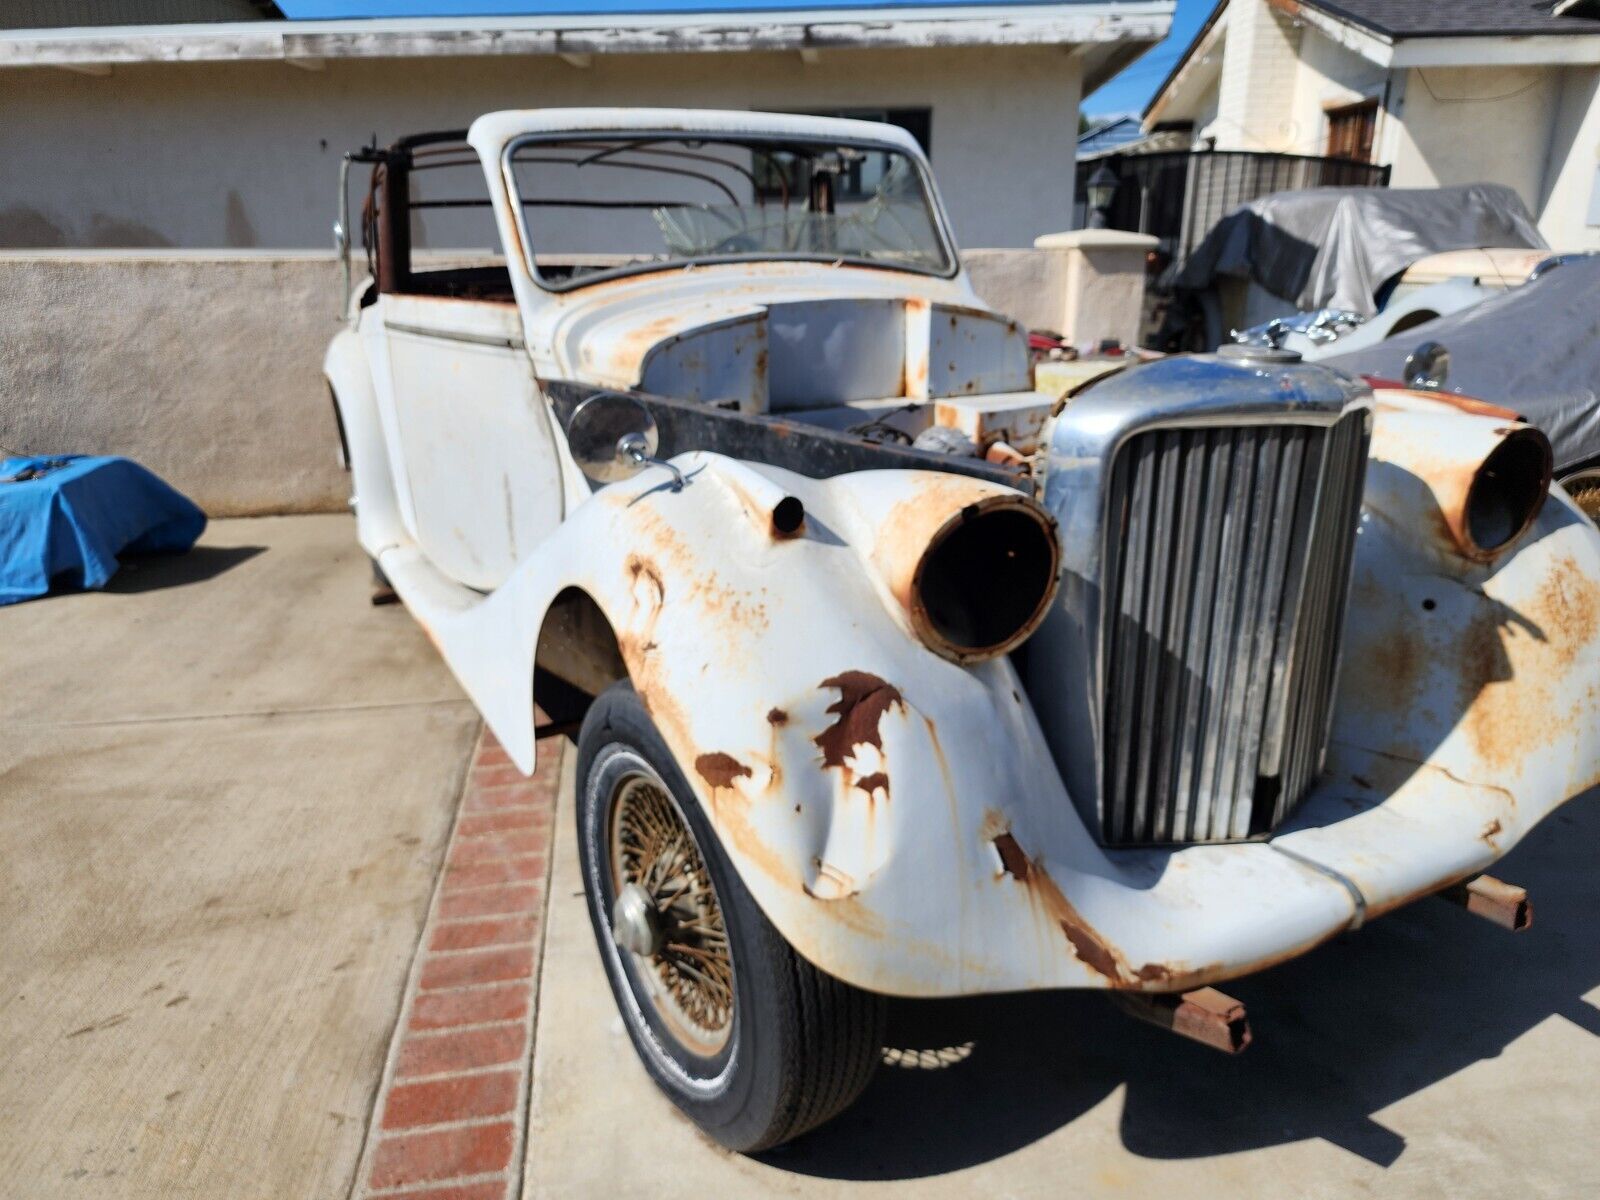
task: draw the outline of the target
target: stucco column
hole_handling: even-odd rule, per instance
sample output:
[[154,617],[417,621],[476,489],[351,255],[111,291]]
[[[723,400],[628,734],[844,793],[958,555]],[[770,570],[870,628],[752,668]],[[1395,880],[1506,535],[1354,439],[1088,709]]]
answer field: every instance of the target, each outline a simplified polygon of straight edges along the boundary
[[1128,348],[1137,346],[1144,298],[1146,254],[1158,245],[1157,237],[1115,230],[1081,230],[1043,235],[1034,241],[1035,248],[1061,261],[1055,275],[1063,280],[1060,330],[1078,348],[1091,348],[1104,339],[1115,339]]

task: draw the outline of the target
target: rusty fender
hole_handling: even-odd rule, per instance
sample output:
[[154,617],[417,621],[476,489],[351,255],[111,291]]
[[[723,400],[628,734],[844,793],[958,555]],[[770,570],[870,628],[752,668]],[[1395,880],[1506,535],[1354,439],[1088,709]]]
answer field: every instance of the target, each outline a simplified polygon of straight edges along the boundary
[[1484,870],[1562,802],[1600,784],[1600,535],[1557,486],[1530,529],[1501,556],[1486,563],[1462,548],[1440,498],[1460,494],[1462,447],[1522,429],[1498,418],[1439,411],[1425,424],[1418,405],[1401,410],[1379,405],[1356,561],[1326,779],[1272,842],[1337,871],[1361,892],[1370,918]]
[[[928,996],[1058,987],[1178,992],[1244,974],[1301,953],[1391,902],[1481,870],[1596,766],[1579,730],[1593,706],[1554,712],[1597,676],[1594,621],[1600,578],[1600,539],[1563,504],[1551,503],[1522,547],[1492,568],[1431,562],[1370,516],[1358,541],[1358,583],[1351,619],[1347,669],[1331,769],[1279,842],[1163,849],[1105,852],[1083,828],[1008,659],[959,666],[922,646],[873,555],[891,514],[937,503],[951,476],[871,472],[819,481],[703,453],[674,460],[693,482],[675,494],[652,469],[592,497],[486,601],[454,610],[396,582],[520,767],[533,768],[530,680],[542,614],[564,588],[584,589],[612,623],[630,674],[734,865],[766,915],[801,954],[841,979],[884,993]],[[1431,747],[1427,731],[1451,715],[1441,702],[1428,717],[1374,718],[1370,681],[1385,652],[1417,653],[1418,698],[1460,694],[1462,671],[1490,669],[1484,758],[1468,752],[1473,734],[1452,731]],[[1561,716],[1507,772],[1496,724],[1522,711]],[[793,494],[806,507],[803,528],[775,537],[768,498]],[[1546,640],[1528,643],[1511,609],[1538,623]],[[1385,625],[1390,606],[1415,602],[1405,625]],[[1519,674],[1535,666],[1555,672],[1529,684]],[[403,549],[382,560],[404,578]],[[885,488],[902,489],[901,502],[885,506]],[[1478,668],[1454,663],[1478,648]],[[1394,830],[1412,830],[1402,851]]]

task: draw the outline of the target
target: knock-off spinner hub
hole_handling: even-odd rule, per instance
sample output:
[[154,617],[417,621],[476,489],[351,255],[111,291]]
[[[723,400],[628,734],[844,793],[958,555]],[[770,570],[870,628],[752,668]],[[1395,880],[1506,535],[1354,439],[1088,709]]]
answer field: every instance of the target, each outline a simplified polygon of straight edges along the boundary
[[639,884],[630,882],[620,890],[613,905],[612,918],[613,937],[620,948],[643,957],[653,956],[660,948],[662,939],[661,917],[651,895]]

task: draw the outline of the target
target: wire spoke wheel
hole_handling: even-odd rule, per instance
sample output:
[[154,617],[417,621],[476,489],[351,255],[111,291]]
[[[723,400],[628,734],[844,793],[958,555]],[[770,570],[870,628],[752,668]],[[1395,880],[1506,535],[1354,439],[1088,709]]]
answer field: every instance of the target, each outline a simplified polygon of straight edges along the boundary
[[724,918],[706,863],[672,796],[656,778],[634,772],[618,781],[611,804],[610,854],[613,889],[618,898],[613,918],[613,934],[619,945],[637,956],[639,973],[659,1018],[686,1049],[705,1058],[717,1054],[732,1033],[735,1002],[733,965]]
[[1600,469],[1583,472],[1579,477],[1569,479],[1565,485],[1572,499],[1591,521],[1600,524]]

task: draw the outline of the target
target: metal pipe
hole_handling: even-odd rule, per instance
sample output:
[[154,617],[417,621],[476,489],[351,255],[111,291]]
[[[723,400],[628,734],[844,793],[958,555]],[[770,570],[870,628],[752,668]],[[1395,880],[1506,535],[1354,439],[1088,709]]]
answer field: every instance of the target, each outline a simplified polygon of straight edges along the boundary
[[1214,988],[1206,987],[1184,993],[1154,994],[1112,993],[1112,999],[1129,1015],[1230,1055],[1241,1053],[1252,1042],[1252,1033],[1244,1004]]
[[1528,928],[1532,921],[1532,906],[1525,889],[1502,881],[1488,875],[1480,875],[1436,893],[1441,898],[1463,907],[1469,912],[1511,931],[1519,932]]

